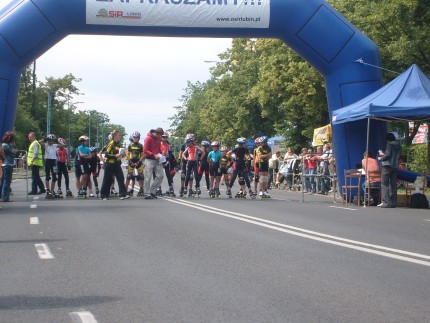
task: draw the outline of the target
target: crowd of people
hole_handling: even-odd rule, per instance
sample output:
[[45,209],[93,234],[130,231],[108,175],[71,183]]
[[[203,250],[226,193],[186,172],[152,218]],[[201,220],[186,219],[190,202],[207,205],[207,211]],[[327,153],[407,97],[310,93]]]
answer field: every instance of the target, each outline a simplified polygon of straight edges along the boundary
[[[232,197],[232,189],[237,178],[239,189],[235,197],[271,198],[268,190],[283,187],[287,190],[298,190],[311,194],[327,194],[336,189],[336,172],[335,161],[331,144],[326,142],[314,151],[310,148],[302,148],[300,154],[295,154],[292,148],[287,148],[284,157],[279,150],[274,154],[268,144],[268,137],[264,136],[255,139],[255,148],[251,149],[246,148],[247,138],[238,138],[235,147],[230,149],[216,140],[211,142],[204,140],[198,143],[194,134],[187,134],[177,157],[175,155],[167,133],[160,128],[149,131],[142,144],[140,132],[136,131],[131,134],[128,147],[121,147],[122,134],[115,130],[110,134],[106,146],[99,150],[88,146],[89,138],[84,135],[80,137],[74,160],[77,196],[83,198],[97,196],[104,200],[108,199],[113,195],[126,199],[133,195],[136,182],[139,187],[136,195],[149,199],[154,199],[161,195],[176,196],[173,184],[174,175],[180,171],[180,187],[179,196],[199,196],[203,193],[200,185],[203,178],[208,195],[213,198],[220,196],[220,185],[225,185],[227,197]],[[70,186],[69,172],[72,164],[68,151],[66,139],[50,134],[42,140],[37,140],[35,132],[31,132],[27,135],[30,143],[26,157],[26,163],[31,169],[31,189],[28,195],[45,194],[47,198],[63,197],[62,182],[64,178],[66,196],[73,196]],[[381,207],[396,207],[395,175],[400,153],[400,146],[393,134],[389,133],[387,137],[387,147],[385,152],[380,151],[378,160],[382,162],[382,186],[381,176],[372,178],[363,183],[363,192],[367,186],[382,188],[382,200]],[[8,131],[3,135],[0,156],[2,175],[1,199],[6,202],[10,201],[10,187],[17,150],[13,148],[14,135],[12,131]],[[365,152],[362,162],[363,169],[371,173],[381,171],[378,161],[369,152]],[[165,176],[169,189],[164,194],[160,186]],[[100,190],[98,179],[101,169],[105,170]],[[45,171],[45,184],[40,177],[40,170],[43,166]],[[122,166],[125,160],[127,165],[125,178]],[[119,192],[115,191],[115,180],[117,184]],[[376,201],[377,197],[372,195],[371,199]]]
[[332,148],[330,143],[324,143],[324,145],[316,148],[314,153],[313,148],[302,148],[300,154],[295,154],[292,147],[287,148],[287,151],[283,157],[280,152],[273,154],[269,162],[269,184],[273,187],[280,188],[283,184],[286,190],[301,190],[305,193],[313,194],[317,193],[326,195],[335,189],[335,182],[333,179],[336,173],[335,162]]

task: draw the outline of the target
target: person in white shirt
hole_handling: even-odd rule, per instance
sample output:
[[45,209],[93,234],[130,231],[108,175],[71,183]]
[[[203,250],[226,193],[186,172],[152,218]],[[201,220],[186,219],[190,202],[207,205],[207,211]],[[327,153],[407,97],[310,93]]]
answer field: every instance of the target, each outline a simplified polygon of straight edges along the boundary
[[[51,198],[55,196],[54,190],[57,179],[57,145],[56,143],[57,139],[55,135],[49,134],[45,140],[41,140],[40,143],[45,143],[45,172],[46,174],[45,179],[45,183],[47,191],[47,198]],[[52,174],[52,180],[50,183],[51,177]]]

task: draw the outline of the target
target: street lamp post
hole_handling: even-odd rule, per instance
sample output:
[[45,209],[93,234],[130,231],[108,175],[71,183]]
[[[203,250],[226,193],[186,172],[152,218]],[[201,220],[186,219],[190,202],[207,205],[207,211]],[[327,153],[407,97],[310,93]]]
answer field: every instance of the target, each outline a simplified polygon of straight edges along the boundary
[[70,128],[71,120],[71,106],[75,105],[76,104],[85,103],[83,102],[70,102],[70,98],[71,97],[67,96],[68,106],[68,139],[67,143],[69,148],[68,150],[68,154],[72,153],[71,152],[71,126]]

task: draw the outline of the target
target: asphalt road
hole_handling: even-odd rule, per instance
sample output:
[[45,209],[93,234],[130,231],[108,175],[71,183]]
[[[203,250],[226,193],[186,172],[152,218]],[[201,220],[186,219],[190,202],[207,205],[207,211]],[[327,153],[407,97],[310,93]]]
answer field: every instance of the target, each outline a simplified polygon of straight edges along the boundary
[[0,204],[4,208],[0,212],[0,322],[254,322],[430,322],[430,214],[429,210],[390,209],[345,207],[326,196],[306,196],[303,203],[298,192],[273,191],[271,201],[228,199],[223,195],[221,199],[209,199],[206,192],[199,198],[162,198],[150,201],[135,197],[128,200],[65,199],[61,200],[26,199],[25,181],[13,182],[13,202]]

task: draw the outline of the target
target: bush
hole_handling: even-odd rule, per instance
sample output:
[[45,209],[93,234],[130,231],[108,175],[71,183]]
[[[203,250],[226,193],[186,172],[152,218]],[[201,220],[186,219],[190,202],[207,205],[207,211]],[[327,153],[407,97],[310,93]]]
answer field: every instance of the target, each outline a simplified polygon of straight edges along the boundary
[[427,163],[428,165],[427,156],[427,144],[417,144],[419,145],[415,145],[409,146],[408,153],[408,168],[412,171],[423,174],[427,172]]

